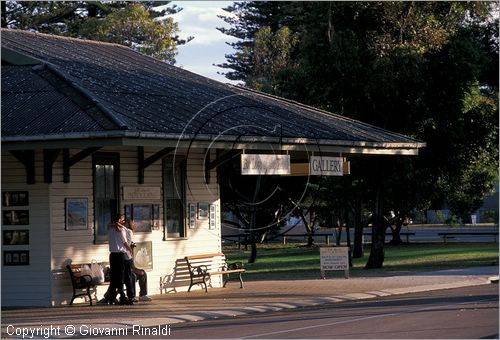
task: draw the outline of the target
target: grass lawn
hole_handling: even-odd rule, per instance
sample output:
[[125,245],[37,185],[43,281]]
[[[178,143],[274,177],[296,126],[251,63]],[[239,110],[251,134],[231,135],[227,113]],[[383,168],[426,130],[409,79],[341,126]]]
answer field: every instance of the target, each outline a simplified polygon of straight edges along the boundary
[[[450,243],[423,243],[407,244],[398,246],[386,245],[384,267],[379,269],[364,270],[369,255],[369,246],[365,247],[364,257],[353,260],[353,266],[350,270],[350,277],[377,276],[388,276],[396,274],[478,266],[499,265],[499,245],[495,243]],[[320,277],[319,247],[310,248],[296,244],[289,244],[287,245],[258,245],[257,261],[252,264],[247,263],[249,251],[238,250],[237,246],[224,246],[223,250],[227,257],[229,262],[236,261],[242,261],[247,269],[246,280],[287,280],[299,278],[304,279],[314,279]],[[327,277],[344,276],[343,271],[327,271]]]

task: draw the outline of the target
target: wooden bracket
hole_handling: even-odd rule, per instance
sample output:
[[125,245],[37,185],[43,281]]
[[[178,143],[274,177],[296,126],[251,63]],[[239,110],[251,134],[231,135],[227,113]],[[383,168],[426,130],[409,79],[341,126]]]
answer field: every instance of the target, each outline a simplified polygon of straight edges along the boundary
[[35,151],[33,150],[22,150],[16,151],[10,151],[10,153],[20,162],[24,165],[26,172],[26,183],[29,184],[35,184]]
[[144,159],[144,146],[137,146],[138,166],[138,184],[144,184],[144,170],[151,165],[160,159],[164,157],[176,149],[174,148],[168,147],[161,150],[150,156],[146,159]]
[[63,183],[70,183],[70,168],[77,163],[99,150],[102,147],[90,147],[80,151],[76,154],[70,157],[69,153],[69,149],[63,149]]
[[44,178],[44,183],[52,183],[52,177],[53,165],[57,158],[61,150],[57,149],[44,149],[43,152],[43,156]]
[[211,170],[220,166],[238,155],[242,153],[242,150],[230,150],[226,152],[219,155],[215,160],[211,161],[210,160],[210,156],[209,152],[206,153],[205,158],[205,180],[206,184],[210,184],[210,172]]

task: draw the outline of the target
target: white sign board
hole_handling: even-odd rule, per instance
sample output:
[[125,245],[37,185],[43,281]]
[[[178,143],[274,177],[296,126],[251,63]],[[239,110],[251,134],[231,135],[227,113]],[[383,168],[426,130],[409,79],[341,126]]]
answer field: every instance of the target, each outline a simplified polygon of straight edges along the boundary
[[343,176],[343,157],[329,157],[311,156],[309,164],[310,164],[310,175],[325,176]]
[[349,262],[348,247],[320,247],[320,262],[321,274],[322,278],[325,278],[325,271],[329,270],[334,271],[345,271],[345,277],[348,278],[349,276]]
[[290,155],[259,154],[241,154],[241,175],[290,175]]
[[161,200],[161,187],[133,187],[123,186],[123,199],[126,200]]

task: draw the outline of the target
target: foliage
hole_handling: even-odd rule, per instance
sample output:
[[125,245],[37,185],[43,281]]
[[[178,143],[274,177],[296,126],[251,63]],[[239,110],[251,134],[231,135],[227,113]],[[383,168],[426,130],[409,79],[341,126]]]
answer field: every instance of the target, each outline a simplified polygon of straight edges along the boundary
[[[498,4],[489,2],[247,2],[238,3],[226,9],[235,16],[224,18],[232,27],[221,32],[242,39],[232,45],[236,50],[221,67],[232,70],[225,75],[230,79],[241,80],[247,85],[366,122],[425,141],[427,145],[417,157],[373,157],[365,159],[352,159],[351,183],[358,183],[365,192],[363,206],[372,207],[374,223],[382,242],[374,242],[372,267],[380,267],[383,262],[384,216],[389,209],[405,215],[416,209],[440,208],[446,201],[456,216],[466,216],[479,207],[484,195],[490,191],[498,176]],[[269,38],[286,26],[293,43],[280,47],[283,51],[270,51],[271,43],[262,47],[261,28]],[[271,68],[272,62],[254,57],[263,51],[268,56],[287,54],[286,67]],[[331,209],[352,209],[354,196],[341,202],[333,200]],[[256,83],[253,76],[255,69],[265,69]]]

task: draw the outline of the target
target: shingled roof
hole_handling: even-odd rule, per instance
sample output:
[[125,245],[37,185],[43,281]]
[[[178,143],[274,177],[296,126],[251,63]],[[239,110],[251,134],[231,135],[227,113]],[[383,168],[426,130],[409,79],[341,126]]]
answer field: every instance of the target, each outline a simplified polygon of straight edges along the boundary
[[152,140],[162,144],[183,141],[213,143],[238,143],[242,145],[261,143],[279,143],[283,145],[315,145],[328,146],[330,150],[350,150],[355,153],[364,150],[392,150],[396,153],[416,153],[424,144],[412,138],[344,117],[287,100],[215,81],[164,63],[120,45],[14,30],[2,29],[2,143],[62,141],[93,139],[133,139],[137,141]]

